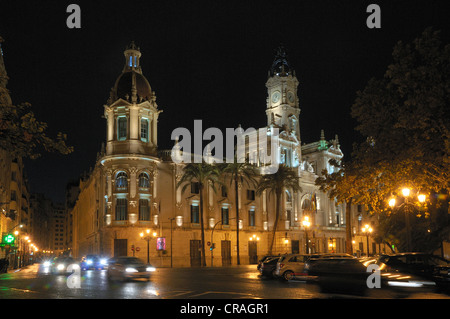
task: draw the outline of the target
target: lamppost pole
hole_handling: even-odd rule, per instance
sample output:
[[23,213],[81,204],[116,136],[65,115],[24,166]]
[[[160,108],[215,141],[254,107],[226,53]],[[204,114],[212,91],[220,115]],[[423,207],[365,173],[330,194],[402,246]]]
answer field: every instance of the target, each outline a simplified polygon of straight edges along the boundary
[[309,252],[309,245],[308,230],[309,226],[310,228],[311,223],[308,216],[304,216],[304,219],[302,223],[305,228],[306,244],[306,254],[310,253]]
[[[414,206],[414,204],[409,202],[409,198],[411,190],[406,187],[401,190],[402,194],[405,199],[404,203],[398,206],[399,209],[403,209],[404,211],[405,216],[406,240],[406,251],[409,252],[412,250],[411,239],[411,234],[410,215],[409,208],[410,206]],[[422,194],[419,193],[417,197],[420,204],[419,205],[424,203],[426,200],[426,195]],[[389,207],[394,208],[396,204],[396,202],[395,198],[391,198],[389,201]]]
[[[150,263],[149,260],[149,243],[151,239],[150,233],[150,229],[148,229],[146,230],[147,236],[144,237],[144,232],[141,232],[140,235],[141,238],[147,241],[147,261],[148,265]],[[153,233],[153,237],[157,236],[156,235],[156,233]]]
[[370,253],[369,248],[369,234],[372,233],[373,230],[367,223],[362,230],[366,235],[367,241],[367,256],[368,258]]
[[173,253],[173,230],[172,223],[175,218],[169,218],[170,222],[170,232],[171,236],[170,247],[170,259],[171,269],[173,266],[173,257],[172,259]]

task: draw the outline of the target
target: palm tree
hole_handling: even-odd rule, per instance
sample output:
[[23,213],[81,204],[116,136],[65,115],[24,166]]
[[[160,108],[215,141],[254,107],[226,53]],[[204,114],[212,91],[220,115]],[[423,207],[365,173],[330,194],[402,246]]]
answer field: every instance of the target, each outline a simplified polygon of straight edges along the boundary
[[299,178],[295,171],[291,168],[284,165],[280,165],[278,170],[276,173],[272,174],[263,175],[260,180],[257,187],[256,191],[257,195],[261,195],[264,191],[270,189],[270,194],[275,194],[276,198],[276,211],[272,238],[271,243],[269,247],[269,254],[272,254],[272,251],[280,213],[281,202],[282,194],[285,189],[292,189],[294,192],[302,190],[299,184]]
[[256,185],[256,181],[255,177],[256,175],[256,171],[255,167],[246,162],[242,163],[238,163],[235,157],[235,161],[232,163],[221,164],[221,172],[229,175],[230,179],[230,187],[234,181],[235,191],[235,199],[236,219],[237,227],[236,225],[237,248],[237,265],[240,265],[239,240],[239,192],[238,187],[239,183],[245,183],[250,186],[251,185]]
[[188,163],[184,168],[184,173],[180,180],[177,184],[177,188],[184,184],[182,191],[183,193],[192,182],[197,182],[199,187],[200,207],[201,240],[201,262],[202,266],[206,266],[205,245],[204,227],[203,210],[203,192],[208,182],[211,182],[213,190],[216,191],[215,184],[222,184],[219,180],[220,172],[217,166],[204,163]]

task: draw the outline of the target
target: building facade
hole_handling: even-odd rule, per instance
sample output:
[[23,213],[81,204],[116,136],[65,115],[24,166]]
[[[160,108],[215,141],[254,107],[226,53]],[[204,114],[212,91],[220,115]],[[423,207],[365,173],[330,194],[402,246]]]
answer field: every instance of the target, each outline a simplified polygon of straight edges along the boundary
[[[104,109],[107,134],[106,147],[102,149],[90,175],[80,182],[80,193],[75,205],[69,212],[73,220],[73,255],[77,257],[93,253],[107,256],[134,255],[147,260],[147,244],[151,262],[157,266],[200,266],[201,229],[199,215],[200,194],[195,182],[184,192],[176,186],[183,173],[183,164],[172,161],[171,150],[158,150],[158,118],[161,112],[156,102],[156,95],[142,71],[140,64],[141,52],[134,42],[124,50],[125,62],[122,72],[116,81]],[[299,83],[282,47],[276,55],[267,80],[267,103],[266,107],[267,123],[262,129],[279,128],[280,146],[278,150],[281,163],[297,171],[300,178],[301,193],[286,189],[283,195],[281,219],[276,234],[272,253],[306,253],[306,231],[308,231],[309,252],[345,252],[345,207],[334,202],[314,184],[316,179],[324,169],[333,170],[328,162],[331,158],[339,161],[343,157],[337,137],[326,141],[324,131],[318,130],[318,141],[302,145],[300,134],[300,108],[297,90]],[[207,264],[222,265],[237,264],[236,227],[239,227],[239,249],[241,263],[256,263],[259,257],[267,254],[273,229],[275,210],[275,199],[267,193],[257,196],[254,188],[241,184],[239,188],[239,221],[235,217],[236,204],[233,193],[225,188],[215,192],[210,184],[205,190],[204,219]],[[301,222],[306,215],[312,219],[312,226],[306,229]],[[258,154],[246,154],[250,159]],[[214,242],[215,250],[209,249]]]
[[[9,234],[14,234],[17,230],[16,240],[15,244],[10,246],[2,246],[0,252],[0,258],[7,258],[11,267],[18,267],[22,264],[24,256],[28,254],[29,248],[27,242],[24,238],[28,236],[32,225],[29,209],[29,202],[30,198],[28,182],[22,158],[13,156],[7,151],[0,148],[0,228],[2,235]],[[3,58],[3,53],[1,45],[3,40],[0,36],[0,105],[8,106],[12,105],[12,100],[7,87],[8,80],[9,80]]]

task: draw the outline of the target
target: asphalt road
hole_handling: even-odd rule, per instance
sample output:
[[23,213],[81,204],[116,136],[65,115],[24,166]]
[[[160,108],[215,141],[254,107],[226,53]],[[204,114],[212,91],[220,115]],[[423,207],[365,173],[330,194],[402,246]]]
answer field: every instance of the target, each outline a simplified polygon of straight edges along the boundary
[[381,299],[403,298],[422,299],[450,299],[450,295],[434,293],[423,293],[419,292],[408,295],[402,295],[381,289],[370,289],[369,294],[362,296],[350,294],[327,294],[321,293],[317,285],[300,281],[293,281],[287,282],[261,277],[256,269],[256,265],[246,265],[221,268],[161,268],[156,270],[150,281],[140,280],[128,282],[108,282],[105,270],[90,270],[81,272],[80,288],[68,288],[66,275],[51,275],[38,273],[38,265],[32,265],[18,271],[0,275],[0,299],[189,299],[331,299],[335,298],[366,299],[374,298]]

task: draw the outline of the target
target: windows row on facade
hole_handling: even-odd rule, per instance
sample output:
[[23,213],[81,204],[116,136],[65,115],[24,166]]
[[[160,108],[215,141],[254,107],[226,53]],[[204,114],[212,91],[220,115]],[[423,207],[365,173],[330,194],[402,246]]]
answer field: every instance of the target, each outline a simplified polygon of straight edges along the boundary
[[[116,134],[118,141],[126,141],[129,137],[129,123],[127,115],[119,115],[116,120],[116,128],[117,126]],[[152,126],[152,121],[147,118],[141,116],[139,123],[139,138],[142,142],[146,142],[146,143],[150,141],[150,129]]]
[[[128,174],[124,171],[119,171],[115,176],[114,181],[115,191],[121,191],[119,192],[127,191],[129,186],[129,179]],[[140,173],[137,179],[138,187],[141,189],[148,190],[150,187],[151,183],[149,174],[145,172],[141,172],[143,173]]]

